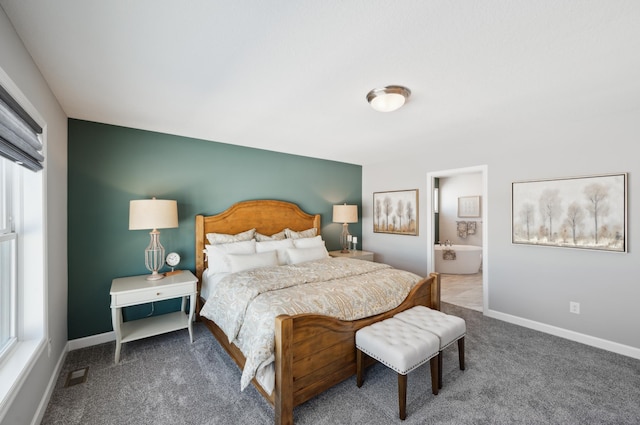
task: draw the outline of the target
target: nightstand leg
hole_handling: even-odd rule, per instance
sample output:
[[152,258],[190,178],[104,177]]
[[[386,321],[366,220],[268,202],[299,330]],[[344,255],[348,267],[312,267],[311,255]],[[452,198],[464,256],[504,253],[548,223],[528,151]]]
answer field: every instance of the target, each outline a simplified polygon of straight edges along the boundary
[[[193,331],[192,327],[194,316],[196,299],[196,295],[195,293],[191,295],[190,296],[189,308],[188,329],[191,343],[193,343]],[[186,298],[187,297],[183,298],[183,303],[185,302]],[[183,308],[184,310],[184,305]]]
[[186,304],[187,297],[185,296],[186,297],[182,297],[181,310],[183,312],[185,312]]
[[120,360],[121,346],[121,331],[120,327],[122,322],[121,308],[112,308],[112,325],[115,333],[116,341],[115,359],[115,363],[118,364]]

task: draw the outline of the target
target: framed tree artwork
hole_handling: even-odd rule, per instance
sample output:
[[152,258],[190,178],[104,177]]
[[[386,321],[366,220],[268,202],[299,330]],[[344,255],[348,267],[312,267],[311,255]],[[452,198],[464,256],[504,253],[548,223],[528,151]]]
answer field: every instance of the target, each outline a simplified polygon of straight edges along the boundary
[[620,252],[627,252],[627,173],[612,174],[516,182],[512,183],[512,243]]
[[418,236],[418,189],[413,190],[405,190],[382,192],[377,192],[373,194],[373,227],[374,233],[387,233]]

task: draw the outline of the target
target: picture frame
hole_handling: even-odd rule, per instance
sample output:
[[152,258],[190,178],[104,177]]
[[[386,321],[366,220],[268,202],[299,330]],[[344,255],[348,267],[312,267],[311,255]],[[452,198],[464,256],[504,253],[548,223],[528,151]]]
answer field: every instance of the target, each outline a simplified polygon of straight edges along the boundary
[[598,175],[512,182],[512,243],[517,244],[571,248],[615,252],[627,252],[627,173]]
[[418,235],[418,189],[406,190],[379,192],[373,192],[373,229],[374,233],[385,233],[416,236]]
[[481,196],[464,196],[462,197],[458,197],[458,210],[457,214],[459,218],[478,218],[481,216],[480,203]]

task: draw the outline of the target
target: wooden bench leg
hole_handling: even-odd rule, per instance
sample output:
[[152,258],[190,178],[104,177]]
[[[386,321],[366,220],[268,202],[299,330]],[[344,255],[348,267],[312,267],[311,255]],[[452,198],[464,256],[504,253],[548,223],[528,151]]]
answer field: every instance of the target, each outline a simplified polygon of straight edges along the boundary
[[459,360],[460,370],[465,370],[465,346],[464,337],[463,337],[458,340],[458,348]]
[[406,405],[407,383],[407,375],[403,375],[398,372],[398,389],[399,411],[399,416],[401,420],[405,420],[406,416]]
[[361,387],[363,383],[364,377],[364,357],[365,355],[361,350],[357,349],[356,351],[357,373],[357,387]]
[[441,386],[440,382],[441,376],[441,371],[440,367],[441,361],[441,354],[438,355],[430,359],[431,376],[432,392],[435,395],[437,395]]
[[[442,351],[440,351],[437,356],[438,360],[438,371],[437,375],[438,389],[442,389],[442,385],[443,361],[443,356]],[[433,393],[436,394],[438,393]]]

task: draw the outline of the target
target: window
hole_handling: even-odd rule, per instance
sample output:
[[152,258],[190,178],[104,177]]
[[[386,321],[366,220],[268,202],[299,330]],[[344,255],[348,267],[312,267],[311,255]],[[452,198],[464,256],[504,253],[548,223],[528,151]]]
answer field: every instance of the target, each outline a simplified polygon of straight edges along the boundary
[[[48,341],[47,307],[45,303],[47,292],[47,283],[45,269],[45,239],[46,197],[45,186],[47,170],[44,166],[44,155],[47,132],[36,123],[46,123],[42,117],[14,83],[0,70],[0,160],[0,423],[3,419],[40,358],[47,355]],[[13,139],[13,135],[19,135],[22,141]],[[16,115],[26,126],[15,120]],[[35,122],[35,129],[30,125]]]
[[0,361],[16,342],[16,316],[17,312],[16,297],[16,248],[17,236],[13,227],[13,213],[12,209],[13,201],[12,196],[14,192],[12,185],[15,165],[4,158],[0,158]]

